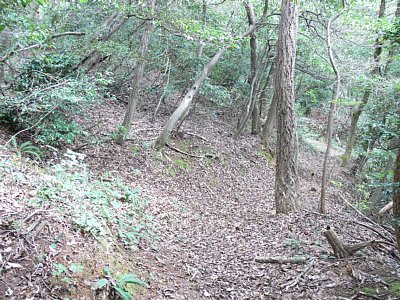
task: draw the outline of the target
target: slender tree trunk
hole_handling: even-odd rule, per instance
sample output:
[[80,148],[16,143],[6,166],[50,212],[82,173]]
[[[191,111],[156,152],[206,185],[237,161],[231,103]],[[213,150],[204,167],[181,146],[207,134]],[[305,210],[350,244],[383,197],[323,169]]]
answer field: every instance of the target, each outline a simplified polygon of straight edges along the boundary
[[294,82],[296,51],[296,40],[297,36],[299,8],[296,2],[291,0],[282,0],[280,26],[277,53],[277,62],[274,83],[274,96],[277,100],[277,129],[278,133],[277,140],[277,159],[275,183],[275,195],[276,213],[288,213],[296,209],[297,205],[298,182],[297,173],[297,138],[295,118],[294,95]]
[[[203,0],[202,3],[202,25],[203,31],[207,23],[207,0]],[[200,44],[197,50],[196,56],[199,58],[201,58],[203,54],[204,45],[203,42],[200,42]]]
[[[251,87],[249,97],[245,106],[243,114],[238,123],[238,127],[235,136],[236,139],[243,131],[250,116],[253,116],[252,123],[252,134],[257,134],[260,130],[260,124],[257,94],[258,92],[261,77],[266,65],[265,57],[267,57],[270,49],[269,44],[267,44],[264,50],[264,53],[258,57],[257,52],[257,48],[256,29],[250,35],[250,47],[251,51],[250,62],[251,67],[250,84]],[[252,5],[248,2],[246,2],[245,6],[250,27],[256,27],[255,14]],[[266,1],[264,9],[264,15],[267,15],[268,1]]]
[[[132,118],[138,102],[140,97],[140,80],[143,76],[145,65],[146,58],[150,42],[151,35],[154,29],[154,25],[152,20],[146,20],[146,27],[141,39],[141,43],[140,56],[139,56],[133,77],[132,86],[132,90],[129,97],[127,109],[124,118],[122,125],[124,129],[120,134],[118,139],[118,143],[122,143],[124,138],[124,133],[128,133],[131,127]],[[148,0],[147,5],[150,9],[154,9],[155,0]]]
[[[351,157],[355,143],[356,137],[356,132],[358,125],[359,118],[363,111],[365,106],[369,99],[371,92],[371,87],[367,87],[363,95],[362,101],[355,111],[353,112],[351,121],[350,130],[346,146],[345,153],[343,157],[343,166],[348,168]],[[373,62],[373,66],[371,74],[377,76],[381,74],[381,68],[380,64],[383,45],[382,39],[379,34],[375,41],[374,47]],[[381,0],[379,9],[378,18],[379,19],[383,18],[385,14],[386,0]]]
[[[273,131],[273,127],[274,129],[276,124],[277,101],[277,100],[274,93],[271,100],[268,110],[267,117],[263,127],[261,138],[262,143],[266,148],[270,148],[270,142]],[[274,73],[276,71],[274,71],[276,63],[274,63],[271,67],[270,73]],[[272,82],[273,78],[274,77],[270,77]]]
[[[251,86],[252,92],[250,96],[255,100],[253,100],[252,119],[252,125],[251,134],[257,134],[259,130],[259,116],[257,98],[257,92],[258,88],[257,79],[257,58],[258,60],[257,51],[257,41],[256,32],[253,32],[250,36],[250,49],[251,53],[250,57],[251,73]],[[250,4],[246,5],[246,9],[249,25],[255,25],[255,16],[253,8],[249,5]]]
[[271,65],[267,75],[265,79],[264,78],[265,81],[263,86],[261,89],[261,93],[262,94],[258,95],[259,109],[260,119],[262,119],[265,114],[265,108],[267,105],[267,96],[268,86],[270,85],[273,72],[274,72],[275,65],[275,61],[273,61]]
[[267,148],[270,148],[270,142],[272,134],[276,124],[277,101],[277,100],[274,94],[273,96],[268,110],[267,118],[263,128],[262,137],[261,143]]
[[398,149],[397,156],[395,164],[394,183],[393,190],[394,188],[393,202],[394,224],[398,246],[399,252],[400,250],[400,149]]
[[334,21],[344,12],[344,7],[340,12],[330,19],[329,20],[327,26],[327,43],[329,59],[336,78],[335,83],[335,88],[333,98],[330,104],[330,109],[328,118],[327,131],[327,146],[324,159],[321,189],[320,204],[319,209],[321,213],[326,213],[326,207],[325,203],[327,179],[328,175],[327,169],[332,143],[332,135],[334,115],[336,110],[336,103],[339,97],[341,80],[339,71],[334,60],[332,47],[331,34],[331,26]]
[[[193,101],[194,96],[196,95],[201,85],[207,77],[209,73],[212,69],[218,62],[228,48],[228,46],[222,48],[215,53],[211,59],[203,68],[199,76],[191,87],[186,94],[178,107],[171,116],[160,134],[154,142],[153,146],[156,150],[164,147],[173,129],[178,121],[182,119],[188,112]],[[255,26],[250,26],[246,32],[242,34],[242,38],[249,36],[253,31],[257,29],[257,24],[253,25]],[[266,11],[260,19],[260,24],[266,17]],[[266,0],[266,4],[267,6],[268,0]]]

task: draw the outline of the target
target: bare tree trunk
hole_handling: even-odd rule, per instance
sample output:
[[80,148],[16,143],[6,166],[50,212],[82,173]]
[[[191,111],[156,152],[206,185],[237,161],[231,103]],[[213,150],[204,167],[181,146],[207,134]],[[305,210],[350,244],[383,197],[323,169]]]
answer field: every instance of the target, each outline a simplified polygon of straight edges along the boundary
[[[129,97],[127,109],[124,118],[122,125],[124,132],[120,132],[117,143],[122,143],[124,138],[124,133],[128,133],[131,127],[132,117],[135,110],[140,97],[140,80],[143,76],[145,65],[146,57],[148,50],[150,42],[151,35],[154,29],[153,20],[146,20],[146,28],[142,35],[141,42],[140,56],[139,56],[133,77],[132,86],[132,90]],[[149,0],[147,3],[147,8],[154,9],[155,0]]]
[[270,148],[270,142],[273,131],[274,126],[275,128],[276,122],[277,102],[277,98],[273,95],[268,111],[267,118],[263,128],[262,137],[262,143],[265,147]]
[[[202,28],[204,29],[207,23],[207,0],[203,0],[202,3]],[[201,41],[196,54],[198,58],[201,58],[203,54],[204,45],[202,41]]]
[[[174,127],[179,120],[188,113],[194,97],[197,93],[201,85],[207,77],[209,73],[212,69],[218,62],[228,48],[230,46],[226,46],[217,51],[211,59],[203,68],[199,76],[184,97],[182,101],[178,107],[171,116],[167,122],[164,128],[153,144],[154,149],[158,149],[164,147]],[[253,26],[249,26],[248,30],[240,37],[244,38],[250,35],[253,31],[257,29],[258,23]],[[266,13],[265,11],[260,20],[260,24],[266,17]],[[266,4],[267,6],[268,0],[266,0]]]
[[166,143],[175,125],[181,118],[183,115],[187,114],[193,99],[201,85],[207,77],[210,70],[214,67],[225,52],[229,47],[224,47],[214,54],[214,55],[207,65],[205,65],[200,75],[184,97],[184,98],[178,107],[171,116],[168,121],[163,130],[158,137],[154,143],[154,148],[159,149],[163,147]]
[[[362,101],[355,111],[353,112],[351,122],[350,130],[343,159],[343,166],[348,168],[352,153],[355,143],[356,136],[356,132],[358,125],[359,118],[363,111],[365,106],[368,102],[371,91],[371,87],[367,87],[363,95]],[[380,63],[383,45],[381,34],[379,34],[375,41],[373,58],[374,58],[373,64],[374,62],[373,68],[371,72],[372,75],[381,75],[381,68]],[[378,18],[379,19],[383,18],[385,14],[386,0],[381,0],[379,9]]]
[[[250,86],[251,86],[249,97],[245,106],[243,114],[240,119],[238,123],[238,127],[235,136],[236,139],[243,131],[250,116],[252,115],[252,134],[257,134],[260,130],[260,120],[257,94],[259,87],[261,77],[266,65],[265,57],[268,58],[268,54],[270,50],[269,44],[267,44],[264,50],[264,53],[258,57],[257,52],[257,43],[255,29],[250,35],[250,44],[251,54],[250,58],[251,64]],[[250,27],[255,27],[256,25],[254,9],[250,3],[246,2],[245,6]],[[268,14],[267,13],[268,5],[268,1],[266,1],[264,9],[264,15]]]
[[332,142],[332,131],[334,115],[336,110],[336,103],[339,97],[341,80],[339,71],[338,71],[333,55],[331,36],[331,26],[334,21],[345,11],[344,7],[340,12],[328,20],[327,29],[327,43],[329,59],[333,70],[335,74],[336,78],[334,95],[331,101],[327,127],[327,146],[324,159],[321,189],[320,205],[319,208],[320,212],[326,214],[325,196],[326,198],[327,173],[327,169]]
[[394,183],[393,190],[394,188],[393,203],[394,223],[396,235],[398,246],[399,252],[400,250],[400,149],[398,149],[397,156],[395,164]]
[[[270,142],[271,136],[273,132],[273,128],[275,128],[276,122],[277,101],[277,100],[274,93],[273,95],[268,109],[267,117],[263,127],[261,138],[261,142],[265,147],[270,148]],[[273,70],[276,63],[274,63],[271,68],[270,72],[273,73],[276,72]],[[271,77],[271,81],[272,79],[274,77]]]
[[277,142],[277,158],[275,184],[275,195],[276,213],[288,213],[296,209],[297,205],[297,188],[298,184],[297,171],[297,138],[295,118],[294,97],[294,82],[298,20],[299,8],[297,2],[290,0],[282,0],[280,26],[277,53],[276,71],[274,78],[274,96],[277,100],[277,129],[278,133]]

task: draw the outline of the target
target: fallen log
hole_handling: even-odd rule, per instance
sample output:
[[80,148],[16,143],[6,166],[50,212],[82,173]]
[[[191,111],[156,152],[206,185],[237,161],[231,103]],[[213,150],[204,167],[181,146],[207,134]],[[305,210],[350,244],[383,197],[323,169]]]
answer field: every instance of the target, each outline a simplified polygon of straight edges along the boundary
[[369,246],[375,242],[373,241],[369,241],[356,244],[346,244],[339,238],[334,230],[328,226],[326,231],[322,234],[326,237],[334,252],[334,255],[338,258],[347,258],[351,256],[360,250]]

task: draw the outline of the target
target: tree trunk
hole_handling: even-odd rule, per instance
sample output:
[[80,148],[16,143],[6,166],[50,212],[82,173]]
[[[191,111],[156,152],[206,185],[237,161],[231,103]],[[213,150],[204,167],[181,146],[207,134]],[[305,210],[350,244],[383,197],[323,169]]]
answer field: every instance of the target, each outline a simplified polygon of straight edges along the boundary
[[393,197],[393,202],[394,224],[398,246],[399,252],[400,250],[400,149],[398,149],[395,165],[394,181],[393,192],[394,196]]
[[265,79],[264,78],[265,81],[262,88],[261,89],[261,93],[262,94],[258,95],[258,101],[260,105],[260,119],[264,117],[262,116],[265,116],[265,109],[267,102],[267,96],[268,86],[270,86],[272,81],[271,79],[274,72],[275,66],[275,60],[274,60],[271,65],[267,75]]
[[[133,77],[132,86],[132,90],[129,97],[127,109],[124,118],[122,125],[124,131],[119,133],[118,141],[117,142],[121,144],[123,141],[125,133],[128,133],[131,127],[133,113],[136,109],[137,104],[139,100],[140,94],[140,80],[143,76],[145,65],[146,57],[148,50],[150,42],[151,35],[154,29],[154,25],[152,20],[146,20],[146,27],[141,39],[141,43],[140,56],[139,56]],[[149,0],[147,3],[147,8],[154,9],[155,0]]]
[[[202,28],[204,31],[206,24],[207,26],[207,2],[208,1],[204,0],[202,2]],[[196,56],[199,58],[201,58],[203,54],[204,45],[202,41],[201,41],[199,46],[197,50]]]
[[320,203],[319,209],[321,213],[326,213],[326,207],[325,203],[326,191],[327,179],[328,175],[327,173],[327,169],[332,143],[332,135],[334,115],[336,110],[336,103],[339,97],[341,80],[339,71],[338,71],[333,55],[331,36],[331,26],[334,21],[344,12],[344,7],[340,12],[330,19],[329,20],[327,26],[327,43],[329,59],[336,78],[335,83],[335,89],[333,99],[331,100],[327,128],[327,146],[324,159],[323,168]]
[[197,93],[201,85],[207,77],[210,70],[214,67],[225,52],[229,47],[224,47],[214,54],[214,55],[207,65],[205,65],[200,75],[195,82],[191,87],[178,107],[171,116],[168,121],[164,128],[156,140],[153,145],[155,149],[159,149],[163,147],[167,141],[175,125],[181,117],[187,114],[194,97]]
[[[262,71],[264,68],[263,63],[260,58],[258,62],[257,47],[257,43],[255,31],[250,34],[250,51],[251,49],[250,64],[251,68],[250,83],[251,88],[249,97],[245,106],[244,112],[238,124],[238,128],[234,138],[236,138],[242,133],[251,114],[253,116],[252,129],[252,134],[257,134],[259,129],[259,115],[257,107],[257,92]],[[255,14],[252,6],[247,2],[245,6],[247,14],[249,25],[254,27],[256,24],[255,18]],[[265,55],[267,51],[263,54]]]
[[[209,62],[204,66],[199,76],[184,97],[182,101],[178,107],[171,116],[168,121],[161,133],[153,143],[153,148],[158,149],[164,147],[173,129],[176,124],[184,115],[188,113],[189,109],[194,97],[197,93],[201,85],[207,77],[209,73],[212,69],[218,62],[225,52],[230,46],[225,46],[216,52]],[[240,37],[244,38],[250,35],[253,31],[257,29],[258,24],[249,27],[247,31]],[[259,22],[262,23],[267,15],[265,10],[264,13]],[[266,0],[266,4],[267,6],[268,0]]]
[[[352,117],[349,135],[343,160],[343,166],[348,167],[350,162],[353,149],[355,144],[356,136],[356,132],[358,125],[359,118],[363,111],[363,110],[369,99],[371,87],[368,86],[365,91],[363,97],[362,101],[356,110],[353,112]],[[374,58],[372,71],[371,72],[372,75],[380,75],[381,73],[380,59],[381,57],[383,45],[381,34],[379,34],[375,41],[373,58]],[[378,18],[379,19],[383,18],[385,14],[386,0],[381,0],[379,9]]]
[[297,203],[297,187],[298,183],[297,172],[297,138],[295,118],[294,95],[294,76],[296,53],[296,41],[298,25],[298,20],[299,8],[296,2],[289,0],[282,0],[280,26],[277,53],[277,60],[276,71],[274,81],[274,96],[277,100],[277,158],[275,184],[275,195],[276,213],[288,213],[296,209]]
[[[270,148],[270,141],[273,130],[276,124],[276,107],[277,103],[276,99],[273,94],[273,96],[268,109],[266,121],[265,121],[261,135],[261,141],[264,146],[268,148]],[[267,81],[272,85],[273,78],[275,71],[276,61],[274,61],[272,65],[269,73],[269,77]],[[263,92],[263,94],[266,89],[266,87]],[[273,74],[273,76],[270,75]]]

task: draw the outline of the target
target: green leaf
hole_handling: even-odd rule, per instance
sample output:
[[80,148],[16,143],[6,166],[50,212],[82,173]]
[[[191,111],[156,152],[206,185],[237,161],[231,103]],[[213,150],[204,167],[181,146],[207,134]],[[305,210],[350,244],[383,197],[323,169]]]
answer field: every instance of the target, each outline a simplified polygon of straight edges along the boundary
[[4,30],[6,26],[4,24],[0,24],[0,32]]
[[124,300],[131,300],[133,299],[132,296],[120,287],[114,287],[114,288],[119,294],[122,298]]
[[106,286],[108,285],[109,281],[107,279],[103,278],[99,280],[95,283],[95,284],[93,288],[96,290],[98,289],[102,289]]
[[83,272],[84,268],[82,265],[78,265],[78,264],[73,263],[69,266],[69,270],[73,273]]
[[147,283],[138,278],[135,274],[129,274],[122,276],[118,277],[118,283],[122,286],[126,284],[137,284],[145,286],[147,286]]

